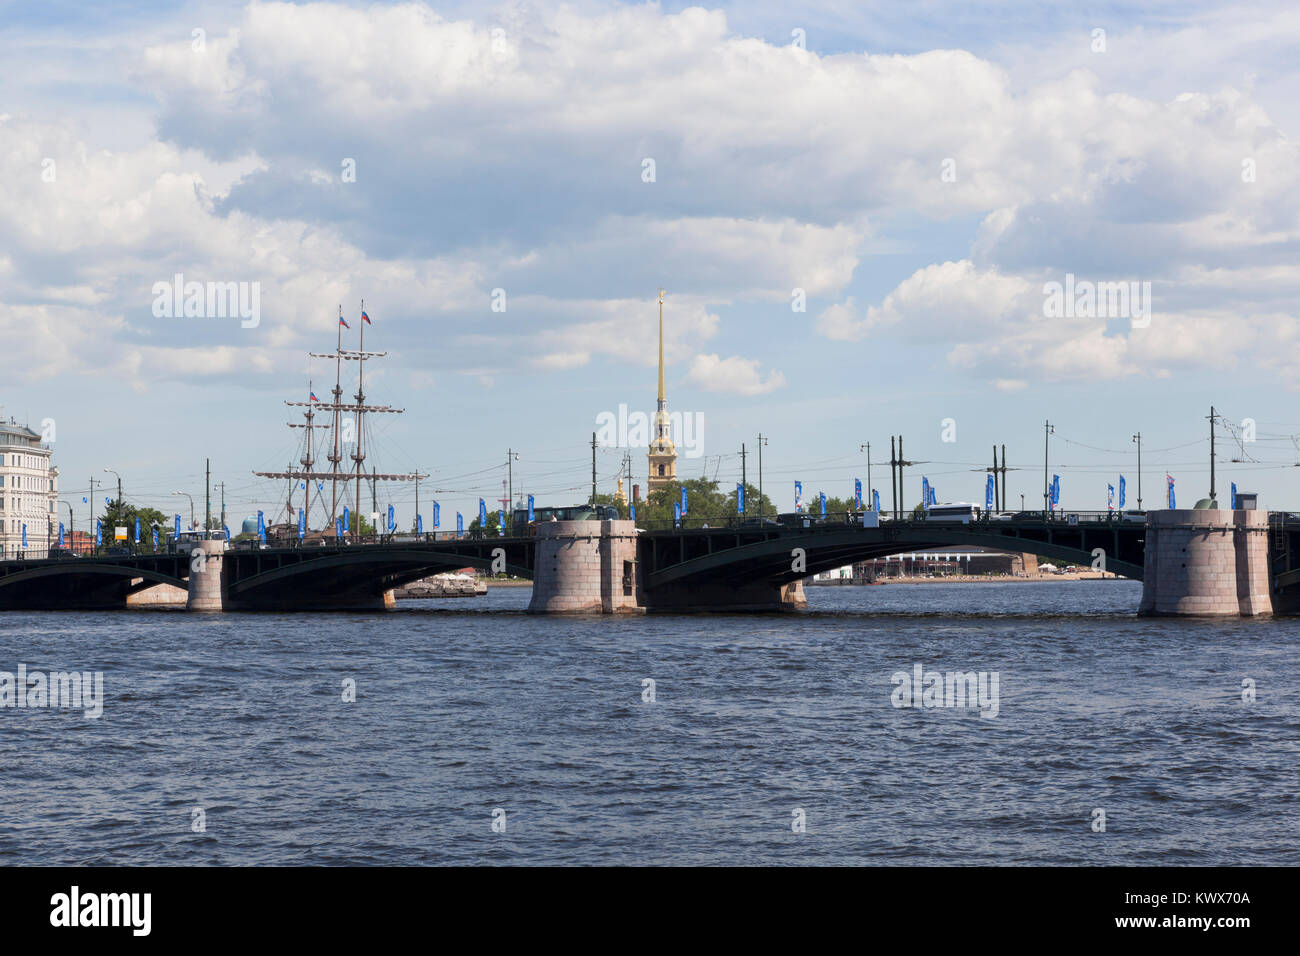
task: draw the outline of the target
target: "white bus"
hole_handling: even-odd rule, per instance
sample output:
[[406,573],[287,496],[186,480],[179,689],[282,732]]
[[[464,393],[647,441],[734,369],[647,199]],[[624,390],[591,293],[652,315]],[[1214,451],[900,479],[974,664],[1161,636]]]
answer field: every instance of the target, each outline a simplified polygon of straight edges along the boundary
[[925,513],[925,521],[930,522],[942,522],[968,524],[979,519],[981,510],[976,504],[964,502],[938,504],[931,506]]

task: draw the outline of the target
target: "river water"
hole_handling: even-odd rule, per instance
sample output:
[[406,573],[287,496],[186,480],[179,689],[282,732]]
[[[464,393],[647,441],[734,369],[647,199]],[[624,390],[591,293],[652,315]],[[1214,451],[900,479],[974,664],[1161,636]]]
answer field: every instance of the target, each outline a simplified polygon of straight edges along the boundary
[[[0,616],[0,671],[103,671],[103,716],[74,709],[0,707],[0,864],[1300,864],[1300,621],[1136,619],[1141,586],[1127,581],[1065,582],[809,588],[811,612],[791,615],[540,618],[523,615],[529,589],[498,589],[476,599],[402,602],[394,612],[369,614],[6,613]],[[895,676],[920,664],[923,671],[981,672],[997,676],[997,707],[906,707]],[[1255,701],[1242,701],[1244,680],[1254,681]],[[345,681],[355,681],[356,701],[345,701]]]

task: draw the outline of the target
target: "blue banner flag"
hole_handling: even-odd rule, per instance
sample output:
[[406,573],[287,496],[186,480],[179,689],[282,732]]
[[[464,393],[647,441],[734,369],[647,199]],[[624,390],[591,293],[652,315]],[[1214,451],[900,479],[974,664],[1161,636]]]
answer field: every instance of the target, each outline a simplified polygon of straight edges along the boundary
[[138,544],[140,543],[141,527],[140,519],[137,517],[134,524],[134,543]]
[[527,519],[530,524],[535,521],[534,495],[527,495]]
[[298,537],[300,541],[305,537],[306,528],[305,509],[299,509],[298,515],[299,519],[298,524]]
[[229,542],[231,538],[230,530],[228,526],[223,525],[223,531],[224,537],[226,542]]
[[878,490],[873,489],[872,492],[874,511],[880,512],[881,508],[880,498]]
[[827,500],[825,492],[819,493],[821,517],[825,518],[827,513]]
[[158,527],[155,525],[152,530],[152,537],[153,547],[157,549],[159,545],[159,534]]
[[63,548],[64,546],[64,526],[62,522],[60,522],[58,528],[58,547]]
[[1231,485],[1231,499],[1230,506],[1232,510],[1237,510],[1237,487],[1234,481]]
[[1108,510],[1113,511],[1115,507],[1114,501],[1115,499],[1115,488],[1113,484],[1108,484],[1108,495],[1107,504]]
[[458,512],[456,514],[456,529],[458,533],[462,533],[464,529],[463,522],[463,517],[462,513]]
[[342,517],[336,517],[336,538],[343,538],[343,521]]
[[266,531],[263,511],[259,510],[257,514],[258,534],[259,539],[265,544],[266,539]]
[[994,494],[994,478],[992,474],[988,474],[986,484],[985,507],[985,511],[992,511],[994,504],[993,500]]
[[1060,499],[1060,484],[1059,475],[1054,474],[1050,490],[1050,505],[1055,506],[1059,505]]
[[674,502],[674,526],[680,526],[682,512],[681,510],[681,502]]
[[484,499],[480,498],[479,501],[479,521],[481,529],[486,529],[487,521],[487,512]]
[[505,530],[505,515],[504,510],[499,509],[497,513],[498,521],[498,536],[504,536]]
[[390,504],[388,507],[387,520],[389,533],[395,530],[395,514],[394,507]]
[[421,514],[417,513],[416,530],[417,534],[423,534],[423,522]]
[[1175,487],[1175,481],[1171,475],[1167,474],[1167,507],[1172,510],[1176,508]]
[[681,489],[680,514],[685,516],[688,512],[688,499],[687,490],[684,486]]
[[922,505],[925,510],[928,510],[930,503],[930,488],[928,478],[924,476],[922,478]]
[[803,510],[802,501],[802,485],[801,481],[794,481],[794,503],[796,512],[800,512]]
[[1120,474],[1119,479],[1119,493],[1118,508],[1122,510],[1125,506],[1126,498],[1126,480],[1124,476]]
[[862,487],[861,480],[855,478],[854,484],[855,492],[855,510],[862,510]]
[[[351,516],[349,508],[346,505],[342,516],[343,528],[345,533],[351,533]],[[259,522],[259,529],[260,527],[260,520]]]
[[736,509],[738,514],[744,514],[744,491],[743,484],[737,482],[736,491]]
[[440,526],[440,506],[439,502],[435,501],[433,507],[433,527],[436,531]]
[[26,550],[28,546],[27,537],[27,527],[26,523],[22,523],[21,530],[21,546],[23,550]]
[[181,518],[180,514],[175,514],[174,529],[175,537],[179,538],[181,531]]
[[930,485],[930,499],[929,504],[932,506],[937,504],[937,493],[934,485]]
[[102,527],[100,519],[96,519],[95,532],[95,540],[96,546],[102,545]]
[[629,508],[630,518],[632,521],[636,521],[636,503],[634,499],[629,502]]

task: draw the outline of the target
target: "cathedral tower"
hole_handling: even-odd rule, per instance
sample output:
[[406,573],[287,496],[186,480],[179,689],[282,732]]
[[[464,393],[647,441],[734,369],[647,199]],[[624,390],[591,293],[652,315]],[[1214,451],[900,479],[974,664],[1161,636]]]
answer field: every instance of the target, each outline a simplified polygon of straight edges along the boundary
[[648,450],[649,474],[648,489],[652,493],[666,487],[677,480],[676,469],[677,454],[671,435],[671,426],[666,404],[663,341],[663,303],[664,289],[659,291],[659,349],[657,410],[654,419],[654,426]]

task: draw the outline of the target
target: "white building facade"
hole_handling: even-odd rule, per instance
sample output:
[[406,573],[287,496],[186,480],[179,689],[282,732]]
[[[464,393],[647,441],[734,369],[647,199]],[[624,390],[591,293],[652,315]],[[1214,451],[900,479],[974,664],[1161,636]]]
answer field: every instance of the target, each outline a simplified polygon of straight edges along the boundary
[[[11,419],[0,423],[0,553],[5,559],[24,555],[30,558],[47,558],[49,546],[57,546],[58,470],[52,463],[52,448],[42,442],[41,434]],[[25,529],[26,546],[22,543]]]

